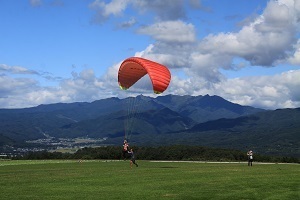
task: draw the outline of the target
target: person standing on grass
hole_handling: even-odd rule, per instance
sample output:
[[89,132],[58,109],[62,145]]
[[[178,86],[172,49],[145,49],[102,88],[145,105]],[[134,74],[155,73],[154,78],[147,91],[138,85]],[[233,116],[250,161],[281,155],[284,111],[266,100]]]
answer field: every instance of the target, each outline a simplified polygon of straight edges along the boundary
[[130,154],[131,154],[130,164],[130,168],[132,168],[133,164],[137,165],[135,166],[138,167],[138,165],[135,161],[135,155],[133,149],[129,149],[131,150],[127,152]]
[[123,147],[122,151],[123,159],[126,160],[126,155],[129,149],[129,143],[128,145],[127,140],[124,140]]
[[250,150],[247,152],[248,160],[248,166],[252,166],[253,158],[253,154],[252,150]]

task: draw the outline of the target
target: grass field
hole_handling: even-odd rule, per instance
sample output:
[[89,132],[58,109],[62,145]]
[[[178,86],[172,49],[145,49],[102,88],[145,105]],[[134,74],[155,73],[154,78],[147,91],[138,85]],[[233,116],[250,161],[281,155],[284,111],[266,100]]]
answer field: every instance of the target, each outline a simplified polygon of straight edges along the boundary
[[129,166],[129,161],[107,161],[97,160],[80,162],[72,160],[61,161],[53,160],[45,161],[0,161],[0,199],[11,200],[16,199],[20,200],[25,199],[35,200],[60,199],[134,199],[237,199],[274,199],[283,200],[300,199],[300,164],[264,164],[254,163],[253,167],[248,167],[246,163],[216,163],[162,162],[138,161],[139,167],[134,166],[131,170]]

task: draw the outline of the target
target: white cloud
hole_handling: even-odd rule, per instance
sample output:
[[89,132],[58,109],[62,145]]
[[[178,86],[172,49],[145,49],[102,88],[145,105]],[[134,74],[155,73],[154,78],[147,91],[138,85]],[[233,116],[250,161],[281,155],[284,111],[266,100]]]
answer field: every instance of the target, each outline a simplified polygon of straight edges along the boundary
[[187,44],[181,44],[167,43],[162,42],[154,44],[150,44],[144,51],[138,52],[134,55],[138,57],[143,57],[152,60],[154,60],[167,66],[170,68],[175,68],[179,69],[188,68],[190,67],[189,60],[189,56],[192,51],[194,44],[189,43]]
[[300,83],[300,70],[295,70],[286,72],[273,76],[258,76],[228,79],[224,79],[220,82],[211,84],[208,87],[202,79],[181,79],[176,76],[172,76],[172,82],[169,89],[166,91],[169,93],[183,95],[189,94],[190,95],[204,95],[202,94],[218,95],[230,101],[243,105],[249,105],[261,108],[275,109],[278,108],[291,108],[300,107],[300,93],[299,89]]
[[221,55],[226,54],[233,57],[241,57],[248,61],[253,65],[270,66],[274,65],[278,61],[286,58],[289,51],[293,50],[293,45],[296,41],[296,29],[300,24],[295,13],[295,9],[287,5],[279,4],[274,1],[270,1],[267,6],[263,14],[257,18],[250,25],[244,26],[238,33],[222,33],[215,35],[210,35],[200,42],[199,47],[199,52],[203,52],[216,55]]
[[38,82],[32,79],[24,78],[14,78],[4,75],[0,75],[0,103],[1,107],[5,108],[14,107],[27,107],[31,105],[38,105],[34,103],[36,102],[31,102],[27,94],[33,91],[37,91],[38,85],[37,87]]
[[29,0],[30,5],[34,7],[37,7],[42,5],[42,0]]
[[[299,71],[292,71],[272,76],[249,77],[234,79],[228,79],[220,72],[220,68],[227,70],[238,70],[243,67],[254,65],[270,67],[279,63],[290,63],[296,65],[299,63],[299,41],[297,44],[297,32],[299,27],[299,8],[293,6],[294,1],[270,1],[267,6],[262,15],[257,17],[249,24],[242,27],[240,31],[236,32],[221,33],[214,35],[209,35],[197,43],[195,36],[196,30],[192,24],[188,24],[182,21],[161,21],[139,29],[138,33],[150,36],[157,41],[150,45],[143,51],[135,55],[155,60],[164,64],[173,69],[183,69],[188,77],[182,78],[173,75],[169,89],[165,92],[169,93],[182,95],[186,94],[193,95],[202,95],[204,94],[219,95],[231,101],[245,105],[250,105],[265,108],[275,108],[300,107],[299,92],[294,88],[300,87],[299,78]],[[243,63],[235,63],[236,59]],[[183,35],[191,37],[180,37]]]
[[188,0],[190,1],[182,0],[150,0],[152,1],[146,0],[113,0],[109,2],[102,0],[95,0],[88,6],[92,9],[96,11],[96,13],[92,22],[102,24],[111,17],[121,16],[125,15],[125,10],[130,7],[130,8],[134,9],[141,14],[151,14],[155,16],[156,20],[161,21],[174,21],[182,19],[187,19],[186,7],[194,9],[198,9],[204,11],[210,11],[211,9],[202,5],[200,0]]
[[143,12],[150,12],[154,13],[158,20],[172,20],[185,19],[186,17],[186,12],[184,8],[185,1],[183,0],[163,0],[165,1],[157,0],[150,0],[152,1],[144,0],[132,0],[133,6],[137,8],[139,10]]
[[273,76],[262,76],[250,77],[231,79],[216,84],[213,92],[231,101],[244,105],[250,105],[264,108],[268,108],[272,109],[277,108],[300,107],[300,93],[298,89],[297,89],[300,85],[300,70],[295,70],[286,72]]
[[103,16],[116,15],[120,15],[125,9],[128,3],[129,2],[125,0],[121,1],[117,0],[112,0],[110,3],[106,4],[105,3],[102,7],[103,11]]
[[[109,75],[105,78],[96,78],[93,69],[86,69],[79,73],[80,74],[73,73],[71,78],[60,80],[59,86],[47,87],[41,86],[38,81],[31,78],[15,78],[8,76],[4,75],[0,75],[0,104],[2,108],[20,108],[25,107],[36,106],[40,104],[47,104],[61,102],[69,102],[86,101],[88,102],[113,96],[112,88],[114,89],[118,89],[118,84],[117,84],[115,75],[111,76]],[[116,83],[112,86],[110,83]],[[115,69],[113,73],[110,74],[115,74]]]
[[156,23],[149,26],[143,27],[138,30],[138,33],[152,36],[155,39],[159,41],[165,42],[184,43],[190,42],[194,42],[196,41],[195,28],[192,24],[188,24],[179,20],[177,21],[165,21]]
[[186,7],[188,7],[192,9],[196,9],[201,10],[206,12],[210,12],[212,10],[208,7],[204,6],[201,2],[201,0],[150,0],[152,1],[146,0],[132,0],[132,5],[138,10],[142,12],[149,12],[154,13],[154,14],[158,20],[168,21],[171,20],[175,20],[183,19],[181,20],[187,19]]
[[117,26],[119,27],[117,28],[129,28],[133,26],[137,23],[137,20],[135,18],[131,18],[130,20],[123,22]]
[[287,59],[290,64],[297,66],[298,65],[299,67],[300,63],[300,38],[297,43],[297,44],[294,45],[294,50],[295,48],[294,54],[293,54]]
[[[250,105],[258,107],[274,109],[277,108],[300,107],[300,93],[299,89],[300,83],[300,70],[295,70],[272,76],[261,76],[230,79],[223,79],[219,82],[215,83],[208,83],[205,79],[197,78],[183,78],[173,75],[170,86],[164,94],[193,95],[199,95],[208,94],[221,96],[230,101],[244,105]],[[137,95],[134,90],[124,91],[118,88],[117,79],[117,73],[120,63],[117,63],[114,67],[110,68],[104,76],[99,78],[95,77],[93,70],[89,69],[85,70],[78,74],[74,74],[72,78],[63,80],[58,87],[43,87],[39,86],[38,82],[32,79],[20,78],[12,78],[4,75],[0,76],[0,103],[1,107],[25,107],[60,102],[66,102],[91,101],[114,96],[124,97],[124,95]],[[146,95],[154,96],[150,90],[142,92]],[[139,87],[139,92],[143,89]]]
[[[196,41],[196,31],[193,25],[179,20],[173,21],[161,21],[148,26],[143,27],[138,30],[138,33],[150,36],[157,41],[152,44],[151,48],[144,52],[142,56],[162,62],[171,68],[178,68],[189,69],[188,75],[197,78],[204,78],[208,82],[217,82],[224,78],[218,69],[232,70],[236,70],[250,65],[271,67],[279,63],[285,63],[290,62],[294,65],[298,63],[299,56],[295,46],[297,33],[297,28],[300,27],[299,12],[293,3],[295,1],[270,1],[263,13],[263,14],[253,19],[252,23],[243,27],[237,32],[220,33],[215,35],[209,35],[202,40]],[[237,58],[244,64],[234,63]]]
[[94,2],[90,3],[89,7],[97,12],[93,20],[94,23],[99,23],[101,24],[108,19],[111,15],[113,16],[117,16],[122,15],[127,6],[129,2],[129,0],[121,0],[123,1],[115,0],[110,1],[112,2],[106,3],[104,2],[106,1],[96,0]]
[[[154,41],[142,51],[136,53],[136,56],[148,58],[167,65],[172,71],[181,70],[185,73],[184,77],[173,74],[171,84],[165,94],[192,95],[202,95],[206,94],[222,96],[226,99],[244,105],[248,105],[265,108],[277,108],[300,107],[300,70],[289,71],[272,76],[256,76],[231,79],[227,79],[220,69],[231,70],[238,70],[243,67],[254,65],[271,67],[279,63],[300,66],[300,42],[299,38],[300,24],[300,1],[294,0],[271,0],[262,14],[256,18],[236,32],[229,32],[209,35],[202,39],[197,41],[196,34],[196,29],[194,25],[185,21],[186,13],[184,9],[185,1],[181,0],[151,1],[142,0],[108,1],[94,0],[89,6],[97,12],[94,19],[96,23],[102,23],[110,17],[124,16],[126,8],[137,9],[142,12],[155,13],[156,17],[154,24],[141,27],[136,31],[141,34],[150,36]],[[70,79],[53,78],[59,81],[59,85],[55,87],[41,87],[39,82],[31,78],[11,78],[7,74],[24,76],[34,74],[38,76],[51,79],[51,74],[38,72],[19,66],[0,65],[0,81],[0,107],[25,107],[43,104],[61,102],[89,101],[116,96],[122,97],[126,94],[134,95],[134,90],[126,93],[118,88],[117,73],[121,62],[111,66],[103,77],[96,77],[93,69],[86,69],[77,74],[74,71]],[[199,9],[204,8],[200,2],[190,1],[189,5]],[[124,25],[129,27],[137,22],[134,17]],[[236,59],[242,60],[243,64],[235,63]],[[147,90],[144,94],[151,95]],[[138,89],[143,90],[140,86]]]
[[5,73],[20,74],[39,74],[38,72],[24,68],[25,67],[15,66],[9,66],[5,64],[0,64],[0,71],[7,72]]

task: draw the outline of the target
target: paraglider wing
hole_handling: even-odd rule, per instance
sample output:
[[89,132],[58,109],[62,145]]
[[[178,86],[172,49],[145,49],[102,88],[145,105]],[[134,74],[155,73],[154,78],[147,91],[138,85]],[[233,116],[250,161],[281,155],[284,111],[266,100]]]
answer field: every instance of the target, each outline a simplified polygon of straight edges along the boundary
[[119,69],[118,76],[118,82],[120,87],[125,90],[129,88],[145,75],[148,74],[151,80],[153,87],[153,91],[158,94],[164,92],[167,88],[170,82],[171,76],[170,72],[167,67],[158,63],[143,58],[137,57],[132,57],[123,61]]

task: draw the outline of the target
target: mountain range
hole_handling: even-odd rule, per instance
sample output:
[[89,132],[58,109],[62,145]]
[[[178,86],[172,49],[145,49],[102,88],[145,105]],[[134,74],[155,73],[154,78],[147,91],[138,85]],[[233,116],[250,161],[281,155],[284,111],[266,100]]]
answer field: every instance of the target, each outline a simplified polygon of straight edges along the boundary
[[300,157],[300,108],[290,109],[267,110],[246,106],[239,105],[228,101],[218,96],[181,96],[175,95],[159,96],[155,98],[140,95],[136,97],[129,97],[124,99],[114,98],[109,98],[95,101],[90,103],[84,102],[49,104],[30,108],[18,109],[0,109],[0,146],[24,144],[25,141],[34,140],[50,137],[59,138],[76,138],[80,137],[93,138],[105,138],[103,144],[121,145],[125,136],[132,145],[157,146],[176,144],[194,145],[227,148],[243,150],[251,149],[264,154],[269,154]]

